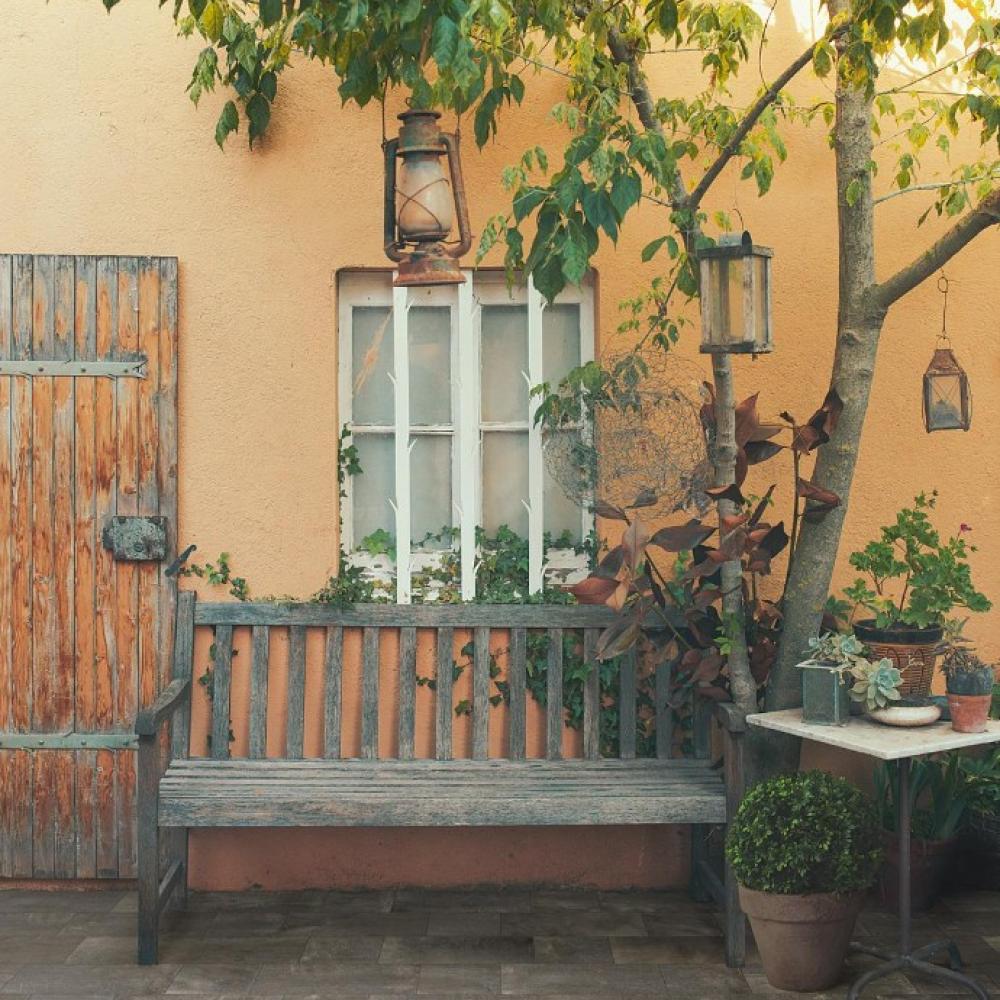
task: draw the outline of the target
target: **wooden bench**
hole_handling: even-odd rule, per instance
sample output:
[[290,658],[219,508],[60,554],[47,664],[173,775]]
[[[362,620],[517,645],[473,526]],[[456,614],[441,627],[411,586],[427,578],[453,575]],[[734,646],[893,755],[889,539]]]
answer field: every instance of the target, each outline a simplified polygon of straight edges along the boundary
[[[722,773],[710,760],[710,715],[702,699],[695,699],[692,758],[673,757],[673,711],[667,704],[670,677],[664,667],[655,676],[659,756],[636,759],[636,656],[623,656],[620,676],[619,757],[611,760],[600,755],[600,692],[596,665],[585,680],[581,759],[563,759],[563,629],[579,630],[585,659],[593,663],[597,638],[612,613],[596,606],[374,605],[342,609],[316,604],[197,603],[192,593],[182,592],[177,603],[172,682],[138,718],[138,845],[139,891],[138,958],[141,965],[157,962],[159,914],[173,895],[184,896],[187,878],[187,830],[200,827],[614,825],[621,824],[692,824],[692,889],[699,898],[715,897],[726,909],[726,955],[730,965],[743,964],[745,931],[731,874],[718,877],[709,862],[708,833],[726,821],[739,799],[742,719],[734,710],[721,712],[725,762]],[[549,634],[544,758],[527,758],[526,642],[532,629]],[[209,757],[191,753],[191,717],[196,630],[200,627],[214,629]],[[415,759],[418,633],[435,630],[434,759]],[[457,632],[472,639],[471,757],[453,758],[453,649]],[[392,760],[380,756],[379,713],[380,637],[382,630],[398,631],[398,706]],[[360,758],[342,759],[343,676],[354,664],[344,653],[345,632],[360,630],[360,724]],[[305,757],[307,634],[311,629],[323,632],[322,746]],[[230,729],[234,629],[249,640],[249,663],[240,664],[249,688],[249,719],[242,731],[246,756],[233,756]],[[287,634],[286,716],[267,719],[271,632]],[[509,706],[491,713],[490,630],[505,633]],[[505,758],[488,758],[490,723],[506,718]],[[284,734],[283,753],[273,756],[274,742]],[[160,736],[170,722],[169,740]]]

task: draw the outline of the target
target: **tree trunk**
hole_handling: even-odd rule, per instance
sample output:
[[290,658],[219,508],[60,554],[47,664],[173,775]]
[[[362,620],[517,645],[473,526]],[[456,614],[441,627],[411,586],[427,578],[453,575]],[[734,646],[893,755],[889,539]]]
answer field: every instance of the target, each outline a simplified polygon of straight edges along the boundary
[[[835,565],[871,389],[880,334],[885,314],[875,297],[874,209],[869,164],[872,159],[871,100],[860,90],[840,80],[837,87],[834,139],[838,201],[839,263],[838,333],[831,381],[845,404],[832,440],[819,450],[813,479],[821,486],[835,492],[841,499],[840,506],[817,519],[805,518],[784,598],[784,624],[779,653],[767,692],[767,709],[774,710],[801,705],[801,681],[796,664],[804,658],[809,637],[817,636]],[[797,765],[798,741],[768,741],[766,769],[790,769]],[[848,0],[830,0],[829,6],[832,17],[848,8]]]

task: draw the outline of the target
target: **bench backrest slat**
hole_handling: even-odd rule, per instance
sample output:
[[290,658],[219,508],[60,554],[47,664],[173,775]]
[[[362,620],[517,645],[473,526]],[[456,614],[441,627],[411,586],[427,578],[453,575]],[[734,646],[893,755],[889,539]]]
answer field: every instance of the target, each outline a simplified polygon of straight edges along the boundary
[[484,760],[488,758],[490,701],[490,628],[478,625],[474,630],[473,641],[473,691],[472,714],[472,757],[477,760]]
[[584,629],[584,663],[589,668],[584,684],[583,750],[586,759],[596,759],[600,757],[600,687],[599,664],[596,658],[596,652],[600,631],[594,628]]
[[548,759],[560,759],[562,755],[562,739],[564,724],[563,685],[563,630],[559,628],[551,628],[548,632],[549,645],[547,659],[546,690],[546,755]]
[[526,755],[526,633],[524,628],[516,627],[510,630],[510,644],[508,669],[509,717],[508,752],[507,756],[512,760],[524,760]]
[[266,757],[266,734],[268,673],[270,650],[270,629],[264,625],[254,625],[252,629],[252,637],[250,686],[249,758],[260,759]]
[[436,702],[436,722],[435,757],[439,760],[451,760],[453,755],[452,735],[453,703],[453,656],[454,632],[452,627],[444,627],[437,630],[436,643],[437,661],[435,694]]
[[232,647],[233,629],[228,625],[221,625],[216,628],[212,681],[212,709],[211,756],[215,759],[227,759],[230,755],[229,737],[230,721],[230,702]]
[[341,754],[343,652],[343,629],[339,626],[327,626],[325,633],[324,670],[324,758],[337,759]]
[[634,759],[636,755],[636,708],[637,686],[637,664],[634,646],[622,656],[619,685],[619,755],[621,759]]
[[292,758],[302,758],[304,745],[306,646],[306,628],[301,625],[295,625],[289,628],[288,676],[287,693],[287,726],[286,733],[287,755]]
[[[602,702],[601,669],[596,657],[601,630],[616,618],[610,609],[586,606],[507,605],[377,605],[342,608],[322,605],[253,603],[199,604],[190,591],[178,594],[172,675],[194,680],[194,639],[197,625],[211,626],[213,637],[210,720],[195,754],[207,754],[223,761],[234,753],[254,759],[266,759],[283,722],[285,738],[277,753],[294,760],[313,753],[332,760],[357,754],[368,760],[392,755],[408,761],[418,755],[418,737],[422,751],[444,762],[458,755],[487,761],[492,745],[513,761],[527,758],[530,720],[544,719],[541,751],[548,760],[561,760],[567,738],[567,691],[580,682],[565,668],[581,654],[588,670],[583,679],[580,751],[585,759],[599,759],[609,734]],[[675,722],[688,711],[676,701],[685,691],[674,686],[672,663],[657,663],[653,677],[640,676],[640,660],[634,649],[618,658],[617,738],[620,759],[636,758],[640,733],[638,702],[654,700],[655,754],[663,759],[673,755]],[[380,743],[380,683],[382,635],[384,629],[396,635],[398,654],[393,668],[398,699],[395,733]],[[268,703],[275,650],[287,634],[286,718],[268,719]],[[684,743],[696,757],[710,754],[708,703],[696,697],[691,705],[691,739]],[[360,680],[360,725],[347,723],[353,746],[344,746],[345,672]],[[187,704],[178,715],[171,739],[172,756],[189,756],[191,713]],[[545,670],[542,713],[529,712],[528,669],[531,655],[532,693]],[[321,740],[307,739],[306,720],[322,707]],[[249,686],[249,717],[233,718],[234,684],[242,705]],[[458,700],[471,717],[469,729],[454,721]],[[307,675],[323,683],[306,704]],[[427,697],[434,701],[431,718],[421,722]],[[423,674],[435,677],[418,699]],[[650,737],[644,713],[641,733],[644,748]],[[249,663],[235,656],[249,641]],[[346,655],[359,638],[360,657]],[[492,732],[490,727],[502,722],[507,732]],[[420,636],[434,640],[426,649]],[[532,754],[539,745],[532,734]],[[312,645],[322,635],[323,647]]]
[[398,755],[400,759],[409,760],[414,758],[416,685],[416,629],[410,626],[400,628],[399,645],[399,668],[398,691],[399,706],[398,721]]
[[364,627],[362,639],[362,694],[361,749],[362,757],[366,759],[378,759],[379,744],[379,629],[374,627]]

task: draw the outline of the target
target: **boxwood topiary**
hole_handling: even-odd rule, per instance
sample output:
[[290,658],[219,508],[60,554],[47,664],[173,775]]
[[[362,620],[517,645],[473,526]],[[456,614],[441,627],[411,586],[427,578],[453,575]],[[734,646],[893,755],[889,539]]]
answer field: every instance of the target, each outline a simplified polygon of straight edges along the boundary
[[756,785],[746,794],[729,831],[725,850],[739,883],[749,889],[780,894],[844,892],[865,889],[873,883],[882,861],[881,830],[874,804],[852,783],[819,770],[773,778]]

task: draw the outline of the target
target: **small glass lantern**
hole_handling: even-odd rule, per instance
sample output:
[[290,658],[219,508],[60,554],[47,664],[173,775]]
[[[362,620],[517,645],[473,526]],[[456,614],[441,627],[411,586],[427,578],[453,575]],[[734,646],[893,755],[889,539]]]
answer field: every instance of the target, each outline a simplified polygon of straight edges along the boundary
[[937,347],[923,378],[923,414],[927,432],[957,429],[968,431],[971,425],[971,397],[968,376],[957,360],[952,350],[947,347]]
[[[398,116],[403,123],[398,137],[384,143],[385,186],[384,191],[384,245],[386,255],[400,266],[394,284],[399,286],[459,284],[465,281],[457,261],[470,250],[472,241],[460,163],[458,136],[442,132],[437,123],[440,113],[432,111],[412,109]],[[447,243],[457,215],[459,242]],[[451,179],[446,175],[441,160],[446,155]]]
[[771,263],[773,252],[770,248],[753,244],[750,234],[745,231],[741,234],[725,234],[716,245],[699,251],[702,316],[701,353],[769,353],[772,349],[771,296]]
[[947,331],[947,300],[949,289],[949,280],[942,274],[938,280],[938,288],[943,297],[942,326],[932,359],[923,377],[922,407],[926,431],[930,432],[956,429],[969,430],[971,425],[971,392],[967,374],[960,364],[951,348],[950,336]]

